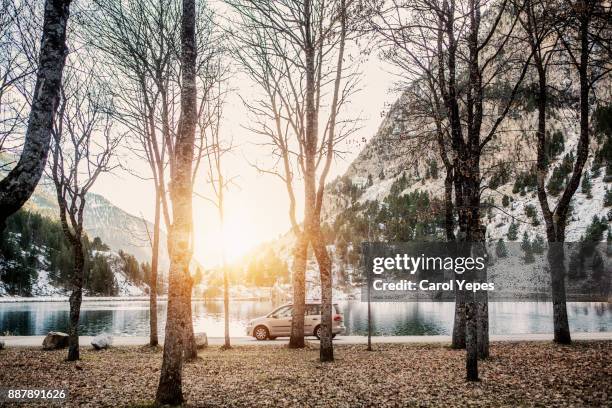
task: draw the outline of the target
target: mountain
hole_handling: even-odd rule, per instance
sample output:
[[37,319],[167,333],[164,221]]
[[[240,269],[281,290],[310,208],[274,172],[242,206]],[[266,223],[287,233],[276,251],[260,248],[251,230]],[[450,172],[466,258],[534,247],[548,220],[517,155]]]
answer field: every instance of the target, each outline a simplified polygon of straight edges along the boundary
[[[19,296],[66,296],[70,293],[74,268],[74,262],[71,245],[65,236],[62,227],[58,221],[39,214],[27,211],[22,209],[8,218],[5,227],[0,233],[0,296],[12,295]],[[123,251],[113,252],[98,236],[92,240],[87,237],[83,240],[84,260],[83,286],[85,295],[100,296],[136,296],[146,294],[148,290],[149,268],[145,265],[139,263],[134,256]]]
[[[115,252],[122,250],[135,256],[139,262],[151,262],[151,251],[147,232],[153,233],[153,224],[143,218],[133,215],[114,205],[106,198],[98,194],[88,193],[86,200],[86,205],[84,213],[84,228],[90,238],[99,237]],[[52,180],[44,174],[31,197],[23,208],[57,220],[59,212],[55,189]],[[170,264],[167,255],[166,236],[163,230],[160,242],[160,266],[163,268]],[[16,159],[4,152],[0,157],[0,169],[3,168],[3,164],[10,163]]]
[[[349,208],[370,203],[382,204],[392,195],[405,195],[417,192],[426,193],[431,200],[442,200],[444,189],[444,166],[438,156],[436,147],[424,144],[415,147],[415,142],[403,133],[409,122],[406,109],[409,102],[403,94],[391,108],[376,134],[353,161],[345,174],[332,182],[327,188],[324,216],[326,222],[332,224]],[[496,150],[487,153],[483,161],[483,214],[489,240],[506,239],[511,225],[516,224],[516,235],[520,238],[526,232],[532,239],[538,235],[545,237],[544,222],[540,213],[535,184],[535,137],[530,130],[534,128],[535,112],[525,110],[509,117],[496,140]],[[612,229],[612,129],[608,128],[612,114],[612,105],[595,105],[592,119],[594,135],[582,182],[572,201],[572,211],[567,229],[567,241],[578,241],[586,234],[594,219]],[[574,152],[578,139],[578,122],[573,107],[569,104],[551,110],[549,121],[551,148],[550,167],[546,184],[551,196],[550,202],[553,208],[560,196],[559,192],[571,173]],[[393,191],[399,184],[403,184],[400,191]]]
[[[360,244],[364,241],[376,240],[394,242],[417,240],[444,240],[444,166],[439,156],[436,141],[412,136],[415,129],[421,131],[429,125],[410,115],[412,102],[407,91],[399,97],[386,114],[377,132],[366,144],[344,174],[327,184],[322,215],[323,228],[334,265],[334,286],[347,286],[347,293],[360,278]],[[536,189],[535,159],[536,155],[535,132],[537,118],[532,93],[534,77],[528,75],[514,107],[509,113],[482,159],[482,224],[486,226],[486,239],[490,242],[501,240],[540,244],[546,236]],[[612,241],[612,101],[609,80],[602,80],[592,92],[599,97],[592,103],[592,139],[581,185],[572,200],[566,235],[567,242],[590,241]],[[551,70],[550,77],[564,85],[547,114],[548,118],[549,169],[545,185],[550,195],[549,202],[553,209],[571,174],[579,131],[577,87],[562,66]],[[290,234],[269,245],[290,263],[293,239]],[[309,262],[309,277],[318,279],[316,262]]]

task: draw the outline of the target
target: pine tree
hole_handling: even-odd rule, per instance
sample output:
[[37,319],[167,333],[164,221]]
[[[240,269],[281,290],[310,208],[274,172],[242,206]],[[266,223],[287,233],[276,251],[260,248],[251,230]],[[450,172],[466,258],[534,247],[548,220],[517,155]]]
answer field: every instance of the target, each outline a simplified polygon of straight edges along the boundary
[[535,206],[531,204],[530,204],[526,206],[525,207],[525,215],[529,218],[535,218],[537,214],[536,211]]
[[545,246],[545,242],[543,238],[543,237],[538,234],[535,238],[531,245],[532,251],[535,254],[541,254],[544,252]]
[[518,226],[513,220],[509,227],[507,235],[509,241],[515,241],[518,237]]
[[510,197],[506,195],[504,195],[502,199],[502,203],[503,207],[508,207],[510,203]]
[[508,256],[508,254],[506,246],[503,240],[501,238],[497,241],[495,250],[497,258],[504,258]]
[[588,171],[586,171],[582,179],[581,187],[582,191],[586,196],[589,199],[593,198],[592,197],[592,188],[591,177]]
[[612,206],[612,189],[610,189],[606,187],[604,197],[604,206],[607,207]]

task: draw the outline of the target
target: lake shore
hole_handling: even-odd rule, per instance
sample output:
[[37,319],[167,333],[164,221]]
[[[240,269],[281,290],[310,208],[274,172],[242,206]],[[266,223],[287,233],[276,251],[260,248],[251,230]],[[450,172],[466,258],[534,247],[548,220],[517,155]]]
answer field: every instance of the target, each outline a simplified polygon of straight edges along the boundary
[[[538,342],[505,343],[495,342],[491,343],[491,357],[480,364],[480,381],[472,384],[465,381],[465,351],[450,349],[447,344],[378,344],[371,353],[361,345],[336,345],[334,363],[320,363],[318,345],[310,342],[305,350],[290,350],[283,346],[269,347],[239,346],[223,351],[217,345],[201,351],[196,360],[184,364],[183,387],[187,406],[250,407],[268,406],[283,407],[332,407],[463,406],[606,406],[612,393],[612,341],[576,341],[571,347]],[[99,351],[83,350],[81,362],[65,362],[65,350],[47,352],[24,348],[11,348],[0,351],[0,382],[4,387],[29,388],[64,388],[69,396],[62,406],[77,407],[153,406],[162,358],[161,348],[131,346]],[[27,406],[49,406],[46,401]]]
[[[411,336],[372,336],[372,343],[377,344],[450,344],[452,336],[444,335],[413,335]],[[553,333],[521,334],[490,335],[490,340],[496,342],[550,342],[553,338]],[[5,342],[6,347],[17,347],[40,348],[45,336],[0,336],[0,341]],[[289,342],[287,338],[259,341],[251,337],[241,336],[232,336],[231,341],[233,345],[248,346],[276,346],[283,345]],[[113,347],[132,346],[142,346],[148,344],[149,338],[144,336],[113,336]],[[575,332],[571,334],[573,340],[584,341],[612,341],[612,332]],[[345,336],[341,335],[334,339],[334,345],[350,345],[367,344],[367,336]],[[80,336],[79,339],[81,347],[89,347],[94,336]],[[224,345],[224,337],[209,337],[209,345]],[[316,338],[309,336],[308,341],[318,344]],[[159,343],[163,345],[163,337],[160,333]]]

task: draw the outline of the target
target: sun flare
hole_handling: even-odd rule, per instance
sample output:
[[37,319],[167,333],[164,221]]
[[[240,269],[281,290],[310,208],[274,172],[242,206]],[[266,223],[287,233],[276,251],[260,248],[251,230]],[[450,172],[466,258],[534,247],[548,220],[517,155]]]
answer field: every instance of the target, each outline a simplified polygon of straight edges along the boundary
[[252,224],[242,215],[238,214],[234,214],[233,216],[226,220],[222,228],[221,235],[220,249],[225,256],[226,261],[230,263],[234,262],[244,255],[256,245],[258,240]]

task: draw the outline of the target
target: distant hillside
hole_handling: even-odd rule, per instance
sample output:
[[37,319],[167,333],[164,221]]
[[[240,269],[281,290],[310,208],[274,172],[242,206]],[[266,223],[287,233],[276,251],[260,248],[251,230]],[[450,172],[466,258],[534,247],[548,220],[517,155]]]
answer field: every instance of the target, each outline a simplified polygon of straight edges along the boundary
[[[411,137],[411,129],[423,130],[427,125],[410,116],[412,102],[406,94],[401,95],[388,111],[377,132],[368,142],[344,174],[327,185],[322,218],[325,235],[334,263],[334,287],[349,286],[359,280],[360,243],[369,240],[389,241],[444,240],[444,205],[443,200],[445,171],[436,142]],[[535,137],[536,114],[531,93],[533,77],[528,75],[514,107],[499,130],[482,159],[482,224],[486,226],[486,237],[489,242],[503,240],[536,245],[545,238],[544,223],[536,194],[535,175],[536,144]],[[581,185],[573,198],[566,233],[567,241],[612,241],[612,104],[610,80],[600,81],[594,92],[601,96],[593,103],[591,119],[592,142]],[[557,79],[565,85],[554,98],[555,102],[548,113],[549,170],[546,182],[550,204],[553,208],[571,174],[578,137],[577,100],[576,78],[562,67],[551,70],[550,77]],[[277,249],[290,264],[293,239],[289,236],[269,245]],[[316,262],[310,262],[309,269],[312,277],[317,275]],[[495,99],[486,103],[496,104]]]
[[[99,237],[114,251],[122,250],[135,256],[139,262],[150,262],[151,256],[151,251],[148,238],[147,229],[152,233],[153,229],[152,223],[129,213],[114,205],[106,198],[98,194],[90,193],[87,197],[84,218],[84,227],[90,237]],[[43,176],[34,193],[24,207],[27,210],[41,214],[51,218],[58,219],[59,210],[52,180],[47,177]],[[166,238],[165,233],[162,232],[160,254],[160,263],[163,268],[170,264],[167,255]],[[10,165],[1,166],[16,160],[4,152],[0,157],[0,177]]]
[[[68,295],[71,290],[71,280],[74,267],[71,248],[58,221],[29,211],[21,210],[7,219],[6,228],[1,232],[0,243],[0,296],[12,295],[19,296],[47,296]],[[135,296],[147,294],[148,265],[141,265],[134,256],[122,251],[114,252],[98,236],[90,240],[87,236],[84,241],[85,255],[84,294],[91,296]]]

